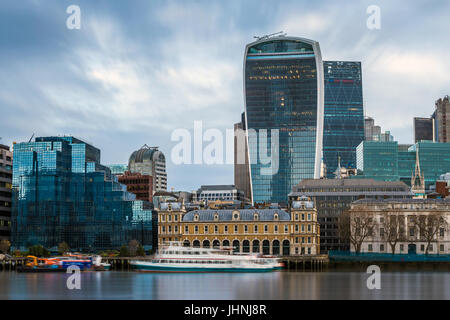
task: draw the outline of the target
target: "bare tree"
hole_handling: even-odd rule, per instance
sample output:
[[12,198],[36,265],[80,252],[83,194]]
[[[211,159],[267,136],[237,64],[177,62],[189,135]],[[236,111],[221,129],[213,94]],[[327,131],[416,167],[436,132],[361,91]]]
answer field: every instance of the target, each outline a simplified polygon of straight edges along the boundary
[[135,256],[137,252],[137,250],[140,244],[139,243],[137,240],[131,240],[128,245],[128,248],[130,256]]
[[351,209],[343,212],[340,218],[339,223],[339,230],[341,239],[349,241],[354,247],[356,252],[360,254],[362,244],[366,238],[373,235],[374,229],[377,225],[377,224],[372,214],[364,212],[352,212]]
[[10,242],[7,240],[1,240],[0,243],[0,252],[7,253],[8,253],[8,252],[10,248]]
[[381,217],[380,226],[380,238],[384,239],[388,242],[391,247],[392,254],[396,253],[395,252],[397,243],[406,240],[406,236],[404,226],[404,216],[399,215],[389,214],[388,212],[384,212]]
[[419,235],[420,239],[427,243],[425,254],[428,254],[431,243],[437,240],[437,236],[442,228],[445,232],[448,228],[448,224],[446,220],[446,214],[438,212],[437,213],[433,213],[426,215],[421,215],[412,220],[413,226],[419,231]]

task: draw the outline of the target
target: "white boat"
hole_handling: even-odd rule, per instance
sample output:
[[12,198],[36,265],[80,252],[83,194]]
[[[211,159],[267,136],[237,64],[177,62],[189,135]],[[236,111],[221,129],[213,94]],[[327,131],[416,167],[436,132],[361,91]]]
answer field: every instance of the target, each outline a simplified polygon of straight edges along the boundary
[[276,257],[266,257],[255,254],[234,254],[231,249],[220,249],[198,248],[185,247],[179,242],[170,242],[169,245],[163,246],[155,257],[149,261],[131,261],[130,263],[133,269],[137,271],[148,272],[267,272],[281,269],[283,266]]

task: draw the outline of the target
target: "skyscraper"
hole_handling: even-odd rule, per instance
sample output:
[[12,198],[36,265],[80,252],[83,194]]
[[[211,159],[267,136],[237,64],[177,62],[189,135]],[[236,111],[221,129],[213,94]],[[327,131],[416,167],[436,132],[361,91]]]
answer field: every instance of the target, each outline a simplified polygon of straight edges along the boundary
[[347,168],[356,168],[356,148],[364,139],[364,119],[361,66],[361,62],[341,61],[324,61],[325,94],[324,113],[323,154],[323,159],[327,168],[328,178],[333,178],[338,164],[338,159],[340,156],[341,165]]
[[[295,185],[305,178],[319,178],[322,153],[324,89],[323,66],[319,44],[315,41],[302,38],[279,36],[275,37],[265,36],[246,46],[244,57],[244,87],[246,124],[248,131],[254,130],[255,136],[248,135],[248,139],[251,195],[253,202],[287,202],[287,196]],[[263,163],[261,155],[272,155],[271,164]],[[272,151],[272,144],[276,144],[277,133],[279,146]],[[264,130],[267,130],[267,140],[264,134]],[[274,167],[273,161],[278,161]],[[265,170],[272,165],[271,170]]]
[[434,141],[434,132],[433,119],[431,118],[425,118],[415,117],[413,122],[414,126],[414,135],[415,143],[425,140],[428,141]]
[[450,100],[449,96],[446,96],[437,100],[435,104],[436,107],[434,117],[435,121],[435,125],[437,132],[437,142],[450,142]]
[[116,176],[112,175],[108,168],[100,164],[100,150],[91,145],[73,137],[38,137],[35,141],[15,144],[13,155],[13,208],[11,218],[11,242],[14,249],[24,250],[32,245],[39,244],[49,248],[56,248],[63,240],[75,251],[92,251],[110,249],[116,249],[134,238],[148,248],[152,247],[152,232],[155,228],[156,221],[153,217],[153,208],[151,202],[137,201],[135,195],[126,191],[125,186],[118,183]]
[[11,192],[12,184],[11,186],[12,178],[12,153],[7,145],[0,144],[0,240],[10,240],[10,228],[11,210],[12,190]]
[[246,114],[242,113],[241,118],[241,122],[234,124],[234,180],[236,188],[237,188],[243,191],[246,199],[251,199],[250,178],[249,170],[248,149],[247,140],[245,134],[245,115]]
[[152,176],[153,193],[159,191],[167,191],[167,179],[165,157],[163,153],[159,151],[157,147],[150,147],[145,145],[138,150],[133,152],[129,158],[128,169],[131,173],[138,173],[142,175],[147,175]]

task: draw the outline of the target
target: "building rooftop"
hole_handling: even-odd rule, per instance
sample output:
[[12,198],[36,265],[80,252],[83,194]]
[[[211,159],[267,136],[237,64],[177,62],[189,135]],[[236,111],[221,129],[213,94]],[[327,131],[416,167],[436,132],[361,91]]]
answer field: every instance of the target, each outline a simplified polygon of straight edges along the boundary
[[400,203],[429,204],[434,204],[432,203],[441,204],[450,204],[450,198],[446,198],[442,199],[443,198],[433,199],[416,199],[412,198],[410,199],[362,199],[354,201],[353,204],[372,204],[370,203],[378,204],[382,203],[391,204]]
[[204,191],[208,191],[223,190],[236,189],[236,186],[234,185],[202,185],[199,190]]
[[217,210],[207,209],[205,210],[194,210],[189,212],[184,215],[183,220],[189,222],[194,220],[194,216],[198,214],[199,220],[197,221],[214,221],[214,217],[217,212],[218,216],[218,221],[232,221],[232,216],[234,211],[239,211],[240,215],[239,221],[254,221],[254,214],[257,213],[259,221],[275,221],[274,216],[277,212],[279,221],[290,221],[290,214],[284,210],[278,209],[257,209],[223,210]]
[[404,182],[400,181],[377,181],[373,179],[305,179],[295,186],[294,185],[294,190],[301,187],[327,187],[334,186],[353,187],[351,186],[358,187],[403,187],[408,190],[408,186]]

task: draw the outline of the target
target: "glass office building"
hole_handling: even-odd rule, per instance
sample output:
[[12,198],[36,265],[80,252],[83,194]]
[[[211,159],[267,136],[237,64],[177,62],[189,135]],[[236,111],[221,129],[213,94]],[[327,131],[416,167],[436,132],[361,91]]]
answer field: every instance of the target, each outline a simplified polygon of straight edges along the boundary
[[74,137],[41,137],[32,142],[15,144],[13,158],[13,202],[11,234],[11,242],[14,249],[24,250],[33,245],[38,244],[48,248],[55,248],[63,241],[67,242],[72,250],[87,252],[109,249],[115,249],[135,238],[148,248],[152,246],[152,232],[156,230],[155,226],[156,220],[152,219],[153,208],[151,204],[135,200],[135,195],[126,191],[126,187],[120,184],[108,168],[100,164],[100,150]]
[[[287,196],[295,185],[305,178],[319,178],[322,153],[323,115],[323,65],[318,42],[302,38],[284,37],[264,37],[246,46],[244,60],[244,86],[246,126],[249,131],[248,142],[250,169],[250,187],[253,202],[287,202]],[[271,164],[263,163],[261,154],[272,156]],[[278,146],[272,154],[272,146],[276,140],[276,133],[278,133]],[[267,139],[260,134],[267,130]],[[272,170],[265,170],[272,165]],[[276,166],[272,163],[278,159]],[[252,129],[255,135],[251,135]]]
[[363,171],[361,175],[351,177],[352,179],[365,178],[370,178],[381,181],[402,181],[410,186],[413,173],[414,173],[417,154],[419,157],[419,164],[425,179],[425,186],[428,190],[442,174],[450,172],[450,143],[440,143],[428,141],[422,141],[412,145],[398,145],[397,142],[386,142],[364,141],[357,148],[357,167],[359,171]]
[[334,173],[338,166],[338,158],[340,157],[341,166],[348,168],[356,168],[356,148],[364,139],[364,134],[365,136],[362,85],[361,62],[337,61],[323,61],[325,86],[323,149],[323,160],[326,165],[328,178],[334,178]]

